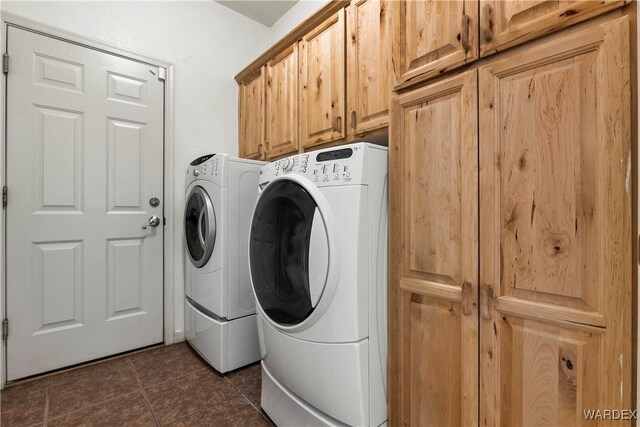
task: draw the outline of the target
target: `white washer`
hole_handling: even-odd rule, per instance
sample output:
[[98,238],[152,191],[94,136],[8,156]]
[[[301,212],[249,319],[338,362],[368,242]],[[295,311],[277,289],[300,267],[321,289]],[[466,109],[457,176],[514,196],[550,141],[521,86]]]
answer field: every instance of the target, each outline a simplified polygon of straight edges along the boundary
[[258,303],[259,329],[262,359],[262,407],[278,426],[323,425],[381,425],[386,423],[387,295],[388,153],[386,148],[366,143],[358,143],[289,157],[267,165],[261,170],[258,201],[253,214],[249,247],[251,278]]
[[185,247],[185,333],[188,343],[219,372],[226,372],[256,361],[260,359],[255,310],[255,298],[252,290],[248,271],[247,246],[251,215],[255,202],[255,189],[258,182],[259,170],[266,163],[233,158],[225,154],[201,156],[188,166],[186,181],[186,200],[184,221]]

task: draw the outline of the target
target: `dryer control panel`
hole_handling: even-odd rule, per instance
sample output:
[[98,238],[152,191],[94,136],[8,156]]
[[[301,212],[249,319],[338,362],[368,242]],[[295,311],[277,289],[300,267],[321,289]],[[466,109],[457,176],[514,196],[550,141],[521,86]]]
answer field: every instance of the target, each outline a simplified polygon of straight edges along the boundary
[[261,170],[259,184],[265,184],[279,176],[290,174],[301,175],[318,186],[345,185],[357,185],[366,184],[366,171],[364,170],[366,149],[388,150],[386,148],[367,143],[356,143],[336,148],[332,148],[301,154],[278,160],[265,166]]

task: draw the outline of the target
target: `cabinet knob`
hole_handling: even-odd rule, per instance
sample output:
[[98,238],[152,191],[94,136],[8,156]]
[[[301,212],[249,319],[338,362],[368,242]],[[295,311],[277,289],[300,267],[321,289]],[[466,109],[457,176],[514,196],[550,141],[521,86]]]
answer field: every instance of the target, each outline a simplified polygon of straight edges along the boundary
[[462,287],[462,311],[465,316],[471,315],[473,310],[472,308],[473,304],[473,287],[471,283],[465,280]]
[[483,285],[481,289],[481,315],[484,320],[492,320],[493,302],[494,295],[493,291],[493,287],[489,285]]
[[461,33],[461,44],[465,52],[467,52],[471,49],[471,45],[469,41],[469,35],[471,19],[468,15],[464,14],[462,17],[461,26],[462,26]]
[[482,33],[483,39],[487,42],[492,41],[494,36],[494,10],[492,6],[488,4],[485,4],[483,12],[483,19],[484,23],[482,27]]
[[342,118],[341,116],[337,116],[335,122],[334,132],[341,132],[342,130]]

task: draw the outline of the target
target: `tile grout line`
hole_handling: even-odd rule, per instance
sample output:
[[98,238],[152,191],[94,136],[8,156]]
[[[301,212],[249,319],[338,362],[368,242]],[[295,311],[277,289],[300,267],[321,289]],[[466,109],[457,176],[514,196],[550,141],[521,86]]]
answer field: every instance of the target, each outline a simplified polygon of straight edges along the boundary
[[50,402],[50,394],[51,382],[50,378],[47,379],[46,396],[45,400],[44,417],[44,427],[47,427],[48,423],[49,408]]
[[242,392],[239,387],[237,387],[227,376],[223,377],[237,390],[254,409],[261,416],[269,423],[271,424],[272,422],[266,418],[264,414],[262,413],[261,408],[257,408],[252,400]]
[[156,426],[160,426],[160,424],[152,407],[150,403],[149,399],[143,386],[138,375],[137,371],[133,362],[133,360],[129,359],[128,358],[128,362],[132,368],[133,369],[136,380],[141,390],[146,403],[151,414],[154,422]]

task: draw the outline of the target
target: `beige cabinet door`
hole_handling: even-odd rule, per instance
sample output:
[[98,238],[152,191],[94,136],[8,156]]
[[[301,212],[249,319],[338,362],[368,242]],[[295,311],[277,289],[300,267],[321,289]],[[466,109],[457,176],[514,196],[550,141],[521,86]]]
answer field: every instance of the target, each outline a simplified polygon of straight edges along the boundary
[[627,16],[587,28],[514,53],[480,68],[480,244],[481,318],[480,322],[481,424],[490,426],[539,425],[581,425],[584,421],[583,409],[632,408],[631,347],[631,177],[629,28]]
[[348,134],[357,135],[372,130],[388,126],[389,118],[391,48],[390,7],[390,0],[356,0],[347,9],[347,107],[349,122]]
[[606,0],[602,1],[584,0],[579,1],[571,0],[534,0],[480,0],[480,55],[485,56],[532,39],[569,26],[610,10],[623,6],[625,2],[621,0]]
[[395,98],[392,107],[394,128],[390,151],[391,262],[390,307],[390,423],[394,425],[421,426],[476,425],[478,420],[478,223],[477,74],[474,70]]
[[298,151],[298,51],[296,43],[271,60],[266,67],[266,143],[265,151],[267,159],[274,158]]
[[340,139],[345,137],[344,115],[345,115],[345,24],[344,10],[341,10],[322,24],[303,37],[299,45],[301,66],[300,91],[301,136],[303,146],[310,146]]
[[394,36],[394,60],[398,69],[400,83],[427,78],[457,67],[478,58],[478,2],[474,0],[448,1],[427,0],[414,0],[410,1],[392,1]]
[[263,147],[265,127],[265,67],[262,67],[260,72],[249,78],[239,86],[239,153],[240,157],[251,159],[264,159],[264,153]]

